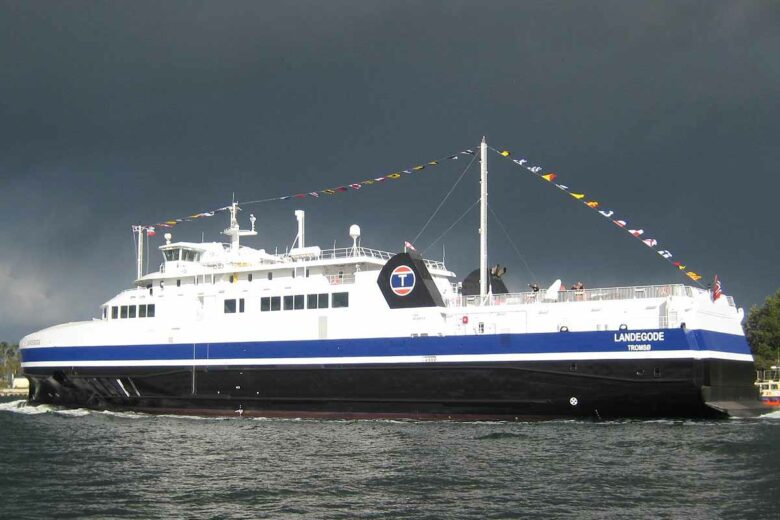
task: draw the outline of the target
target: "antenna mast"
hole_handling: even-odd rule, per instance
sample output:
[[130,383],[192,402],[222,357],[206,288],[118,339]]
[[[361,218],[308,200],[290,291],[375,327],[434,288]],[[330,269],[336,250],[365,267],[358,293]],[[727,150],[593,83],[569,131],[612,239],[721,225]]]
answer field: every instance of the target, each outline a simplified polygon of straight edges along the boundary
[[143,264],[144,242],[144,232],[146,228],[143,226],[138,225],[133,227],[133,232],[137,233],[137,279],[140,279],[143,275]]
[[487,242],[487,178],[488,174],[487,165],[487,147],[484,135],[480,147],[481,176],[480,181],[481,192],[480,203],[480,226],[479,230],[480,236],[480,300],[484,305],[488,290]]

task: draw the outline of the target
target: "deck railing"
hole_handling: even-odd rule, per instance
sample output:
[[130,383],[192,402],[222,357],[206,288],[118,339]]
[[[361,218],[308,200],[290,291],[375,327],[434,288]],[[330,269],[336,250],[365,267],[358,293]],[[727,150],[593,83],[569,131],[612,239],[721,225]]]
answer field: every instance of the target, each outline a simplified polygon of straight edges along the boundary
[[[395,256],[395,253],[362,247],[338,248],[323,250],[317,255],[305,256],[305,260],[349,259],[364,258],[375,259],[381,261],[386,261]],[[422,259],[429,270],[447,271],[446,267],[443,262],[434,260]],[[201,265],[217,270],[222,270],[227,266],[221,261],[206,261],[201,261]],[[278,264],[282,265],[295,263],[293,258],[283,254],[276,255]],[[254,264],[243,264],[242,267],[253,266],[257,265],[263,267],[274,266],[273,260],[265,259]],[[165,273],[165,263],[160,265],[159,272]]]
[[[501,294],[489,295],[486,304],[491,305],[501,305],[568,302],[628,300],[677,296],[686,296],[690,297],[708,293],[708,291],[679,284],[602,288],[558,291],[548,295],[546,291]],[[449,299],[448,306],[453,307],[459,307],[480,306],[480,296],[462,296],[458,295]],[[732,296],[726,296],[729,305],[735,307]]]
[[[398,254],[390,252],[361,247],[351,248],[340,248],[323,250],[319,258],[324,259],[333,259],[366,257],[386,261]],[[423,260],[428,269],[447,270],[443,262],[426,259]]]

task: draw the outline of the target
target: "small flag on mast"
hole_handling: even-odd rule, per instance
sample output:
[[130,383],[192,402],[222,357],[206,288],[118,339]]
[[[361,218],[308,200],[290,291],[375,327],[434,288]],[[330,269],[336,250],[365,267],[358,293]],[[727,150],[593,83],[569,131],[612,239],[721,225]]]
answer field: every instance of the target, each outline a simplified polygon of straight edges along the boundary
[[148,237],[155,236],[156,234],[155,228],[150,226],[146,228],[147,234]]
[[408,250],[416,251],[415,247],[408,241],[405,241],[404,244],[404,248],[405,252]]
[[721,283],[716,273],[714,280],[712,290],[712,300],[717,302],[718,298],[722,295],[722,288]]

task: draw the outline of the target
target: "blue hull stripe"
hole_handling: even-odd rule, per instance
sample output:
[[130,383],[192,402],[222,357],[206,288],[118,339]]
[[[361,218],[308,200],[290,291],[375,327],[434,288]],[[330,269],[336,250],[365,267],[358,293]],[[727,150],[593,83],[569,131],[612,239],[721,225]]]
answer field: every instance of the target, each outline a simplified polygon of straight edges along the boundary
[[460,355],[517,354],[612,353],[633,351],[628,345],[640,345],[644,351],[715,351],[733,354],[751,354],[745,337],[702,330],[663,329],[646,331],[625,331],[629,333],[663,333],[664,341],[616,341],[619,331],[481,335],[473,336],[433,336],[423,337],[343,339],[292,341],[270,341],[200,344],[156,344],[146,345],[27,347],[21,349],[22,363],[84,361],[199,360],[219,359],[280,358],[287,359],[394,356],[435,356]]

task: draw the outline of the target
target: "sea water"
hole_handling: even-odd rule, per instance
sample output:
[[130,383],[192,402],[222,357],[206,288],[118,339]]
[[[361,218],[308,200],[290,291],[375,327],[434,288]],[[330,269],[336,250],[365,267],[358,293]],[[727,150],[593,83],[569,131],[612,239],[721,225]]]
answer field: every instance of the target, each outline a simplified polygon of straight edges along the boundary
[[0,517],[5,518],[438,518],[702,518],[777,518],[780,513],[780,412],[751,420],[563,421],[507,423],[389,421],[375,420],[291,420],[244,418],[205,418],[71,410],[49,406],[29,406],[23,401],[6,399],[0,405]]

